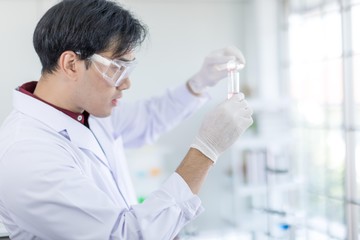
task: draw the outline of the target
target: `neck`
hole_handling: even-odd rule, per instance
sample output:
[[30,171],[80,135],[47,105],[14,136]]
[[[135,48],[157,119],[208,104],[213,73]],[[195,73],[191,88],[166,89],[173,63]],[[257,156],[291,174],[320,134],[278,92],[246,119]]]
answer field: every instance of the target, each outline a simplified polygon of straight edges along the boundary
[[72,100],[73,96],[71,89],[73,89],[69,86],[70,82],[69,81],[58,76],[56,74],[50,74],[42,75],[37,84],[34,93],[34,95],[47,102],[51,104],[60,108],[68,110],[74,112],[78,112],[80,113],[84,111],[76,107]]

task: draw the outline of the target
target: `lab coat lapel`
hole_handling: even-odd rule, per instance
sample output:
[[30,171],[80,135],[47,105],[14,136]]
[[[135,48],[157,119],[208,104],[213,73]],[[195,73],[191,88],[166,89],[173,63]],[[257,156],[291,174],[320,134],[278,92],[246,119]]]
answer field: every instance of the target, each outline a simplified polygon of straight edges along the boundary
[[109,169],[109,165],[105,155],[99,143],[90,129],[75,121],[70,122],[72,123],[69,122],[66,127],[67,132],[72,143],[76,145],[80,148],[88,150],[94,153],[103,164],[105,164]]
[[110,134],[114,131],[112,125],[111,121],[111,117],[98,119],[100,118],[90,117],[89,122],[91,128],[94,134],[98,137],[100,144],[106,153],[109,164],[114,171],[112,171],[113,176],[116,180],[116,183],[121,190],[125,197],[124,200],[130,205],[137,204],[136,195],[129,171],[128,165],[125,156],[121,137],[115,138]]
[[100,145],[90,129],[81,124],[60,111],[47,104],[32,97],[22,93],[16,90],[14,90],[13,96],[15,109],[40,121],[58,133],[66,131],[70,141],[74,144],[80,148],[89,150],[95,154],[102,163],[109,167],[109,166],[103,151],[100,146]]

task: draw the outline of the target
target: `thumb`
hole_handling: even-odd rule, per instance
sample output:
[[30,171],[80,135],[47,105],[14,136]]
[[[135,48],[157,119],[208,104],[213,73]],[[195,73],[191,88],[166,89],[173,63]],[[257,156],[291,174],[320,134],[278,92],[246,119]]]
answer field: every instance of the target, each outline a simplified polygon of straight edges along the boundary
[[240,93],[234,94],[232,95],[230,99],[232,101],[236,101],[240,102],[240,101],[244,100],[245,97],[243,93],[242,92],[238,92]]

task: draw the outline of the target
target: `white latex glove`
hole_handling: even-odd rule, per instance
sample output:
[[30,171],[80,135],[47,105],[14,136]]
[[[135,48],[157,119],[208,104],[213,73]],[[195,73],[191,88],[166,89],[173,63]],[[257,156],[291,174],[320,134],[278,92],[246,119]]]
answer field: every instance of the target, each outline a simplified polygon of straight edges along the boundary
[[238,138],[253,122],[251,115],[252,115],[252,110],[249,106],[242,93],[234,95],[229,99],[220,104],[213,110],[207,114],[203,121],[199,131],[191,147],[197,149],[212,160],[215,163],[220,154],[230,147]]
[[188,84],[192,91],[197,94],[200,94],[205,91],[207,87],[213,86],[223,79],[227,77],[227,70],[226,66],[228,61],[232,60],[236,60],[241,64],[245,64],[245,59],[241,51],[237,48],[233,46],[230,46],[225,48],[214,51],[207,56],[204,60],[203,64],[199,72],[194,75],[190,80],[189,78]]

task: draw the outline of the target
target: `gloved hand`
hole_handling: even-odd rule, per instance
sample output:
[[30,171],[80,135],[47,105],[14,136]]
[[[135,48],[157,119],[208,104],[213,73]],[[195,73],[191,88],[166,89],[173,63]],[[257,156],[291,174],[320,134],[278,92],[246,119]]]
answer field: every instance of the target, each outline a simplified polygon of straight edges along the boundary
[[199,72],[194,75],[190,80],[189,78],[188,84],[192,92],[196,94],[200,94],[205,91],[207,87],[213,86],[223,79],[227,76],[227,70],[226,65],[228,61],[232,60],[236,60],[241,64],[245,64],[245,59],[241,51],[237,48],[233,46],[230,46],[223,49],[218,50],[214,51],[207,56],[204,60],[202,67]]
[[208,113],[203,121],[199,131],[191,147],[197,149],[212,160],[215,163],[220,154],[230,147],[238,138],[253,122],[251,115],[252,115],[252,110],[249,106],[242,93],[234,95],[229,99],[218,105],[215,109]]

